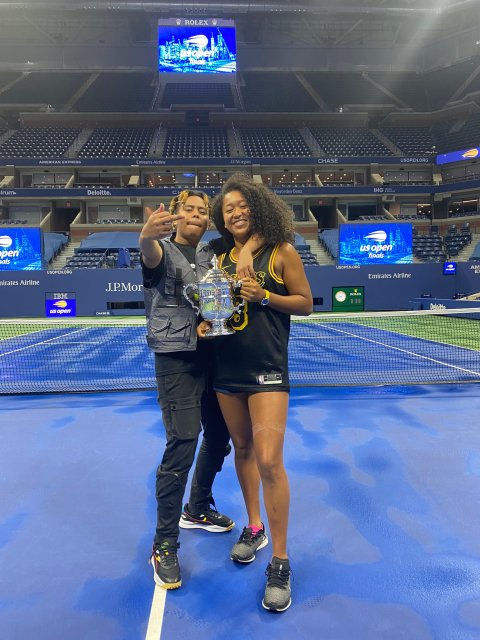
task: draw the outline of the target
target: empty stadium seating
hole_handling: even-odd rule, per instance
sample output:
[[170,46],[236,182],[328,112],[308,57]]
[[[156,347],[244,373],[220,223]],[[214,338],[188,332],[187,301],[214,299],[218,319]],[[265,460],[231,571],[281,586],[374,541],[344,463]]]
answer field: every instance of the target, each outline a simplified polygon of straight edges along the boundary
[[462,127],[458,129],[459,118],[447,120],[437,124],[434,126],[433,133],[436,141],[437,151],[441,152],[445,152],[471,148],[479,144],[480,136],[480,114],[476,114],[467,119]]
[[338,229],[323,229],[318,232],[318,238],[319,242],[328,253],[333,260],[337,260],[339,255],[339,234]]
[[166,137],[163,152],[163,156],[168,157],[186,158],[220,157],[228,157],[230,154],[226,128],[180,127],[172,127],[167,129]]
[[68,235],[63,233],[45,232],[43,235],[43,240],[44,244],[43,251],[43,257],[46,264],[49,264],[58,254],[69,241]]
[[18,130],[2,144],[0,146],[0,157],[15,157],[22,158],[26,157],[39,158],[50,158],[61,157],[73,142],[80,132],[79,128],[46,127],[42,128],[35,128],[31,127]]
[[373,135],[373,133],[367,129],[352,128],[310,127],[312,133],[325,154],[339,156],[393,156],[392,151]]
[[443,238],[436,233],[425,235],[416,235],[413,237],[412,244],[413,254],[416,259],[423,262],[439,262],[444,261],[447,257],[443,241]]
[[294,157],[307,157],[311,155],[311,152],[297,129],[290,127],[274,127],[270,128],[250,127],[242,127],[239,131],[246,156],[253,157],[277,157],[281,156]]
[[296,248],[301,258],[303,264],[308,265],[318,265],[318,262],[314,254],[309,250],[304,249],[300,249]]
[[124,128],[104,127],[95,129],[79,153],[79,157],[91,158],[112,157],[143,157],[147,155],[154,133],[155,129],[151,128]]
[[381,129],[382,133],[396,145],[401,151],[407,155],[422,155],[426,154],[430,155],[435,142],[429,129],[424,127],[391,127]]

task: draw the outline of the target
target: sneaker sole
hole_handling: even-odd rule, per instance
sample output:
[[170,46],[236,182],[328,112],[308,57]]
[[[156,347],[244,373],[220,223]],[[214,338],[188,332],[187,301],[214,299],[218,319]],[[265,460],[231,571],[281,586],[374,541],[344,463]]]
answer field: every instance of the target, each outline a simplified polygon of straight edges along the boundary
[[201,529],[209,532],[216,533],[222,533],[227,532],[232,530],[235,525],[234,521],[233,523],[227,527],[222,527],[218,525],[208,524],[203,523],[199,522],[192,522],[181,518],[179,522],[180,528],[185,529]]
[[265,540],[258,546],[253,555],[253,556],[247,559],[240,559],[232,555],[230,556],[231,560],[238,563],[245,564],[250,563],[254,561],[256,557],[256,552],[268,545],[269,541],[267,536],[265,536]]
[[281,608],[270,607],[266,605],[264,600],[262,598],[262,604],[263,608],[269,611],[274,612],[278,612],[278,613],[286,611],[291,605],[291,598],[290,598],[287,605],[285,607]]

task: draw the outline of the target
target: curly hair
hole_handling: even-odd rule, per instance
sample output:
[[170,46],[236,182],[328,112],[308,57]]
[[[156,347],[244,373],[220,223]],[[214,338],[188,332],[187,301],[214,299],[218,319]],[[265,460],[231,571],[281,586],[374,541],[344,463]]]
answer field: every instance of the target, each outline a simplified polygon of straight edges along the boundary
[[178,194],[170,201],[169,208],[169,213],[173,215],[176,211],[177,207],[185,202],[189,197],[194,196],[200,197],[203,201],[208,211],[210,210],[210,206],[209,199],[208,195],[202,191],[196,190],[184,190]]
[[224,183],[220,192],[215,198],[211,206],[213,220],[217,229],[229,246],[234,246],[233,236],[225,227],[223,212],[223,202],[226,195],[233,191],[240,191],[249,206],[252,225],[252,233],[262,237],[267,245],[273,245],[285,242],[294,243],[294,232],[293,213],[284,201],[261,183],[256,183],[250,178],[242,174],[234,174]]

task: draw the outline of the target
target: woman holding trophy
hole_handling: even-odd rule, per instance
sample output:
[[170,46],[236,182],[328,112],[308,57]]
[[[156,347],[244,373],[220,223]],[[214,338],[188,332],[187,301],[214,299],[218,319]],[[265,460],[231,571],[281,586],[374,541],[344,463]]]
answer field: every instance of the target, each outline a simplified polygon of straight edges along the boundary
[[[215,510],[211,490],[216,473],[221,470],[224,458],[229,452],[229,436],[210,381],[211,345],[204,342],[197,345],[197,319],[195,311],[183,295],[183,286],[196,282],[209,268],[213,248],[200,242],[209,224],[209,202],[206,193],[185,189],[173,199],[167,212],[162,204],[156,211],[147,211],[148,218],[140,234],[140,243],[147,323],[147,342],[155,354],[155,370],[159,401],[166,433],[166,447],[156,475],[157,522],[151,559],[156,584],[166,589],[176,589],[182,584],[177,552],[179,528],[200,528],[214,533],[229,531],[234,525],[233,520]],[[199,451],[188,502],[182,510],[182,502],[188,475],[193,462],[199,434],[202,426],[204,431],[202,444]],[[252,259],[247,245],[241,256],[245,256],[240,273],[248,273],[251,269]],[[252,240],[250,244],[254,251],[260,244]]]
[[[212,339],[215,349],[214,387],[235,448],[235,466],[247,509],[248,523],[231,552],[231,559],[242,564],[255,560],[255,552],[269,544],[260,512],[259,488],[261,482],[272,542],[272,558],[267,568],[267,583],[262,603],[265,608],[274,611],[284,611],[291,605],[290,566],[286,549],[289,506],[289,485],[283,461],[283,448],[289,399],[288,360],[287,352],[291,315],[309,315],[313,305],[311,292],[300,257],[293,246],[293,213],[282,200],[267,188],[241,175],[234,175],[226,182],[213,204],[213,216],[216,227],[228,245],[228,251],[219,257],[219,265],[231,278],[236,278],[236,269],[240,253],[252,236],[266,238],[266,243],[253,254],[254,277],[242,277],[240,296],[245,303],[241,311],[236,311],[230,320],[234,335]],[[197,330],[200,336],[208,335],[209,324],[203,321]]]

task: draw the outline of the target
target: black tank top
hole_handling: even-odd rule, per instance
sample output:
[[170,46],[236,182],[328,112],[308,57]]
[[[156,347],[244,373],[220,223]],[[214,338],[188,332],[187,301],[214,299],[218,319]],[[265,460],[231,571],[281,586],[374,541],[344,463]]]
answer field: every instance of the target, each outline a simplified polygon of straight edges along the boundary
[[[235,335],[213,338],[215,350],[215,370],[214,387],[219,390],[243,392],[283,391],[289,390],[288,369],[288,342],[290,327],[290,315],[272,309],[269,305],[263,306],[258,303],[246,303],[242,311],[233,315],[229,323],[235,330]],[[261,287],[273,293],[284,295],[288,294],[282,278],[274,271],[274,261],[278,251],[279,245],[272,247],[263,247],[254,256],[253,264],[257,281]],[[236,260],[232,254],[234,250],[220,256],[219,265],[227,274],[236,279]],[[240,302],[238,297],[236,304]]]

